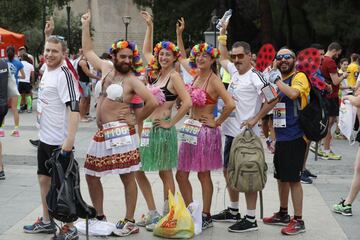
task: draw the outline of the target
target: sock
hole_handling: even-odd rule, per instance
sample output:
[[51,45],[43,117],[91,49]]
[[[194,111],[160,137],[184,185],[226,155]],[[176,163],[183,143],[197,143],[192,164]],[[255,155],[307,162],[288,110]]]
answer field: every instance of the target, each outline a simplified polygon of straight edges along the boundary
[[294,219],[297,220],[302,220],[302,216],[298,216],[294,215]]
[[209,213],[202,212],[202,217],[206,217],[211,218],[211,214]]
[[28,110],[32,109],[32,100],[31,96],[27,96],[26,98],[27,102],[27,108]]
[[20,94],[18,97],[17,106],[17,110],[20,110],[21,101],[22,97]]
[[157,210],[156,209],[154,210],[149,210],[149,214],[151,218],[152,217],[158,214]]
[[281,206],[279,212],[280,216],[284,216],[288,215],[288,208],[283,208]]
[[255,216],[250,216],[246,215],[246,219],[250,222],[252,223],[256,222],[256,220]]
[[99,215],[101,216],[96,216],[96,219],[100,220],[100,221],[105,219],[106,218],[105,215]]
[[238,201],[236,202],[231,202],[230,200],[230,204],[228,208],[231,210],[238,211],[239,207],[239,202]]
[[246,216],[253,217],[255,218],[256,212],[256,211],[254,208],[253,210],[247,209],[247,213]]

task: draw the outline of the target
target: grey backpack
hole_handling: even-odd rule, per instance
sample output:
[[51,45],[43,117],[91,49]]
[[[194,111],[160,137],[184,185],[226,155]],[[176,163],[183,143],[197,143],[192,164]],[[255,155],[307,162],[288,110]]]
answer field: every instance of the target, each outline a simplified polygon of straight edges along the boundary
[[231,188],[240,192],[254,192],[261,191],[265,186],[267,179],[267,170],[268,168],[265,159],[264,151],[261,140],[251,129],[247,128],[241,133],[233,140],[230,152],[229,164],[227,169],[229,184]]

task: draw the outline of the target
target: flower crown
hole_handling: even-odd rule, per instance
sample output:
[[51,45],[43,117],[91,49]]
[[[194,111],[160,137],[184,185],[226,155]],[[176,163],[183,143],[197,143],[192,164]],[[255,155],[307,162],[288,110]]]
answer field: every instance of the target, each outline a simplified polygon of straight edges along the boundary
[[201,43],[196,45],[192,48],[189,58],[189,63],[191,68],[195,68],[197,67],[196,62],[196,57],[199,53],[204,52],[205,52],[215,59],[219,57],[220,55],[220,51],[216,48],[214,48],[211,44],[205,43]]
[[167,50],[172,51],[176,59],[180,56],[180,52],[178,47],[173,43],[169,41],[164,41],[157,43],[154,48],[154,56],[149,63],[149,71],[148,73],[151,78],[156,78],[158,74],[159,68],[159,64],[158,59],[159,53],[162,49],[166,49]]
[[135,42],[131,41],[121,40],[119,40],[114,42],[109,50],[110,54],[112,54],[114,50],[119,49],[129,48],[130,49],[133,51],[132,68],[136,76],[139,76],[145,72],[144,66]]

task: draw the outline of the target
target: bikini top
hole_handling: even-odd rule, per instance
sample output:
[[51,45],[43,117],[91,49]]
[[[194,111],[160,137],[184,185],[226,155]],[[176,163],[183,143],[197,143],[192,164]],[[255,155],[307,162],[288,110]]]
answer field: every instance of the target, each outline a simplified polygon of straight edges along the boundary
[[[178,95],[176,95],[173,93],[168,89],[168,85],[170,81],[170,74],[168,78],[168,79],[165,85],[166,86],[164,86],[160,88],[163,93],[164,93],[165,97],[165,101],[173,101],[177,99]],[[157,82],[159,78],[157,78],[153,83],[153,85]]]
[[[111,100],[119,102],[123,102],[123,81],[115,83],[111,83],[107,88],[105,93],[103,90],[103,85],[105,81],[103,81],[101,88],[100,95],[104,96]],[[103,78],[105,79],[108,75],[110,72]],[[112,81],[114,79],[113,77]]]
[[[202,91],[204,93],[205,93],[206,98],[204,106],[205,105],[209,105],[216,104],[217,102],[217,100],[212,98],[208,93],[206,90],[209,82],[209,80],[212,75],[212,72],[208,77],[205,83],[205,85],[204,89],[199,87],[195,87],[193,86],[195,82],[198,78],[198,76],[196,76],[191,86],[192,90],[193,93],[195,91],[193,90]],[[191,96],[194,104],[195,103],[197,102],[193,100],[195,100],[193,94],[191,94]],[[195,105],[197,105],[196,103]],[[200,105],[199,103],[198,105]]]

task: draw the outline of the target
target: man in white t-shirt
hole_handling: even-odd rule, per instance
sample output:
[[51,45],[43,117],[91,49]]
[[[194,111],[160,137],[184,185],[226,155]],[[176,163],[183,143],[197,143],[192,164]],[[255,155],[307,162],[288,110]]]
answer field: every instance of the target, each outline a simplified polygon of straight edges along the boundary
[[[67,47],[65,41],[57,36],[49,36],[46,41],[44,53],[47,67],[39,84],[37,112],[37,121],[39,128],[39,136],[40,142],[38,148],[38,169],[37,171],[41,195],[43,215],[33,224],[24,226],[24,232],[29,233],[52,233],[56,232],[55,224],[50,219],[46,200],[46,196],[49,191],[51,184],[51,176],[48,170],[45,166],[45,162],[50,158],[53,151],[61,146],[61,151],[59,160],[64,169],[67,167],[74,143],[75,136],[79,121],[79,91],[78,86],[71,72],[64,61]],[[76,229],[71,223],[67,223],[62,227],[62,231],[53,239],[78,239],[78,234]]]
[[[261,91],[268,83],[259,72],[252,67],[251,62],[251,49],[249,44],[245,42],[236,42],[233,44],[230,57],[232,61],[228,60],[228,51],[226,47],[225,32],[224,27],[220,33],[222,36],[222,40],[219,36],[219,49],[221,53],[220,60],[221,65],[230,75],[231,81],[228,87],[228,91],[233,97],[236,104],[236,108],[222,125],[222,131],[225,136],[224,159],[224,176],[227,182],[227,169],[231,145],[233,140],[241,131],[241,126],[245,121],[254,117],[260,110],[262,103]],[[212,216],[214,221],[220,221],[237,222],[227,229],[232,232],[241,232],[254,231],[258,229],[255,214],[257,196],[257,192],[245,193],[247,205],[247,210],[246,217],[241,219],[239,212],[239,192],[227,187],[230,199],[230,206],[226,209],[218,214]],[[253,129],[258,136],[261,131],[256,124]]]

